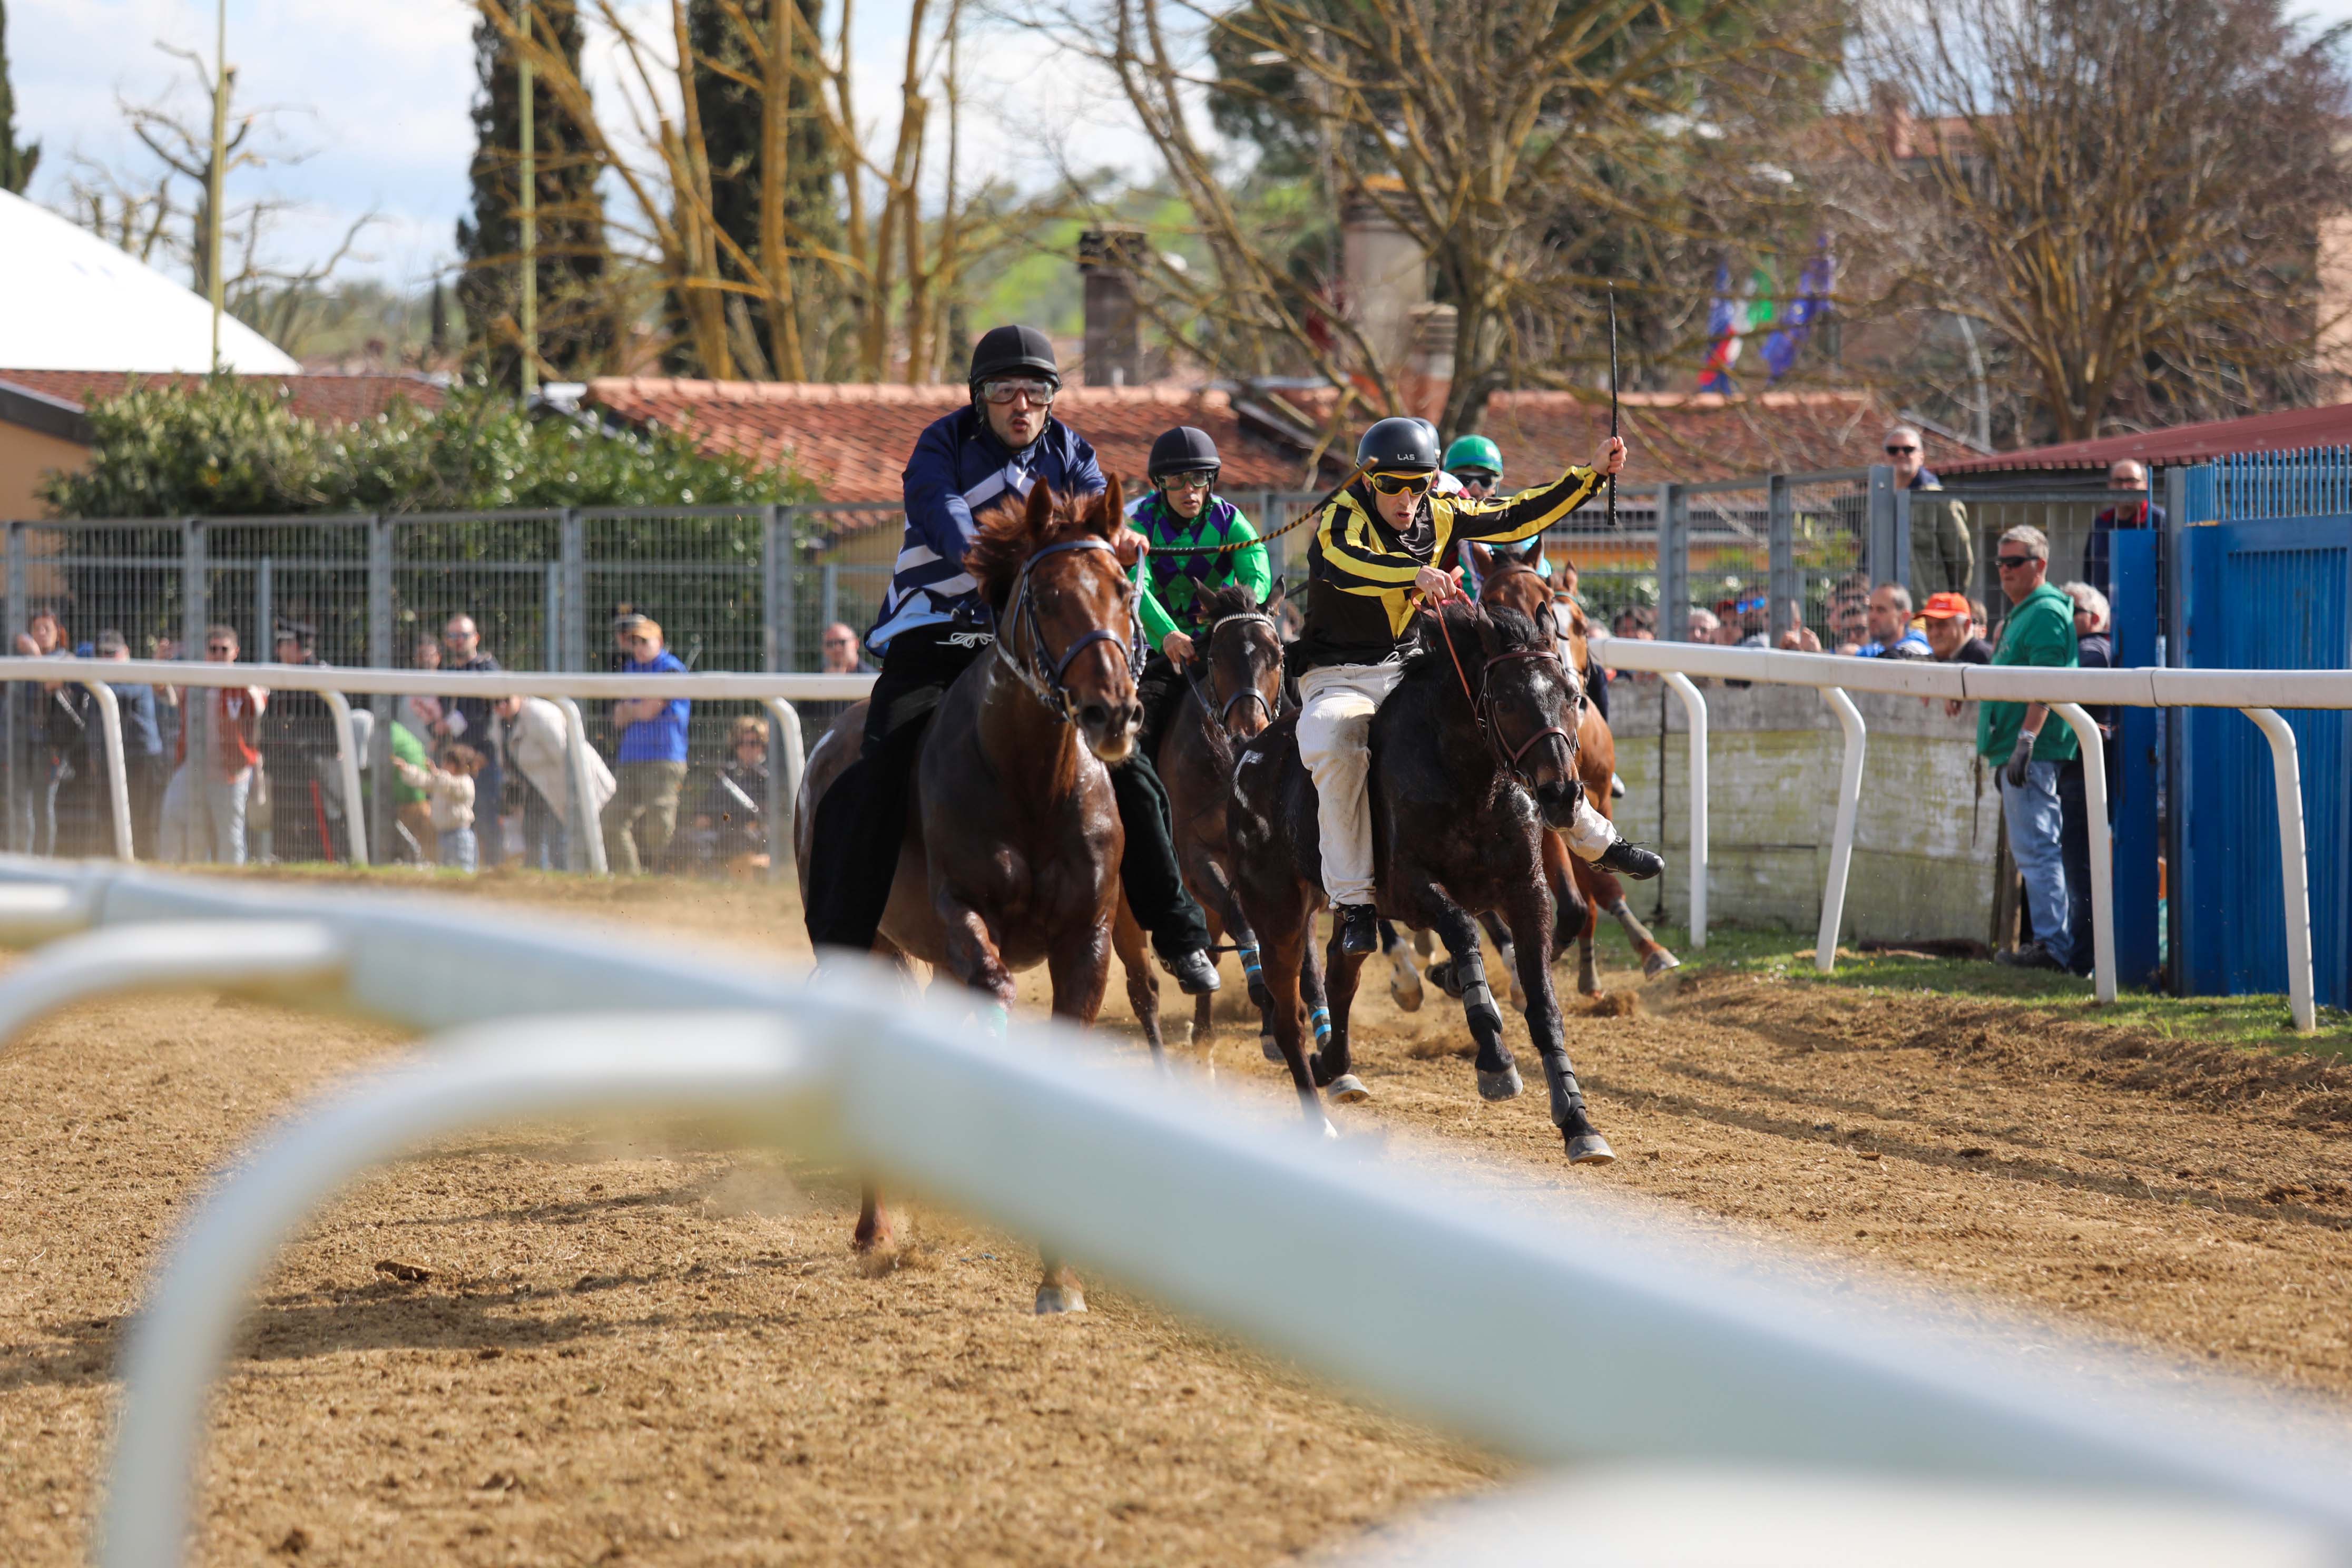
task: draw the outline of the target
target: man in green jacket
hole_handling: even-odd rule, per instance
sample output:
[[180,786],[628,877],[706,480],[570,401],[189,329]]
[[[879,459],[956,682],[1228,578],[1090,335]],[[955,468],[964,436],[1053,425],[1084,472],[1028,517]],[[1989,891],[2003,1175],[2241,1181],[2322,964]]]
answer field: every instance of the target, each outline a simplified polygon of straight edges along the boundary
[[[1980,755],[1998,768],[2011,857],[2023,878],[2035,940],[1997,955],[2000,962],[2025,967],[2067,971],[2074,956],[2062,843],[2062,810],[2057,789],[2061,765],[2076,754],[2077,742],[2070,726],[2052,715],[2046,704],[1985,701],[1979,705],[1978,747]],[[2072,668],[2079,665],[2072,599],[2048,582],[2049,542],[2039,529],[2020,525],[2001,536],[1996,560],[2001,586],[2012,607],[2003,622],[1992,664]]]
[[1154,442],[1147,468],[1152,488],[1129,509],[1129,523],[1151,547],[1134,572],[1140,591],[1139,609],[1149,650],[1138,686],[1144,717],[1139,741],[1141,756],[1154,759],[1162,732],[1184,689],[1181,669],[1204,650],[1194,645],[1209,632],[1199,604],[1208,589],[1238,584],[1264,605],[1271,589],[1267,552],[1250,520],[1232,502],[1213,493],[1222,463],[1212,437],[1194,427],[1180,426],[1162,433]]

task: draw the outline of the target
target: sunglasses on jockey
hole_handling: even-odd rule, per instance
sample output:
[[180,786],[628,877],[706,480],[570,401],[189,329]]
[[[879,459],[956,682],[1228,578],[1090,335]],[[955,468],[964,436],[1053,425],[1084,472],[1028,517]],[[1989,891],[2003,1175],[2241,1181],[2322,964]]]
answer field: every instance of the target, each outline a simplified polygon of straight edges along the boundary
[[1491,489],[1498,487],[1502,478],[1498,472],[1475,468],[1464,468],[1450,470],[1464,486],[1477,486]]
[[1427,494],[1434,481],[1434,473],[1431,470],[1375,472],[1368,477],[1376,492],[1387,496],[1411,495],[1416,497]]
[[1166,491],[1189,491],[1197,489],[1205,492],[1213,489],[1219,470],[1212,468],[1165,473],[1157,479],[1160,489]]
[[978,391],[982,400],[992,405],[1007,405],[1024,395],[1032,405],[1041,407],[1050,406],[1059,390],[1055,384],[1037,378],[992,378],[979,383]]

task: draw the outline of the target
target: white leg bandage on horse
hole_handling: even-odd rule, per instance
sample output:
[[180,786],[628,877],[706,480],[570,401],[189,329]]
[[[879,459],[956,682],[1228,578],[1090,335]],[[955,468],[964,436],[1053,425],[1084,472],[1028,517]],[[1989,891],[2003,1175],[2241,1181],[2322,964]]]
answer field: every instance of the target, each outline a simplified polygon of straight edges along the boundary
[[1613,824],[1580,794],[1577,800],[1572,821],[1563,833],[1571,852],[1588,861],[1595,860],[1608,849],[1620,837]]
[[1366,789],[1370,722],[1380,702],[1402,678],[1402,665],[1394,663],[1369,666],[1332,666],[1308,671],[1298,679],[1303,705],[1296,729],[1301,757],[1318,789],[1319,843],[1324,888],[1331,905],[1372,903],[1374,862],[1370,815]]

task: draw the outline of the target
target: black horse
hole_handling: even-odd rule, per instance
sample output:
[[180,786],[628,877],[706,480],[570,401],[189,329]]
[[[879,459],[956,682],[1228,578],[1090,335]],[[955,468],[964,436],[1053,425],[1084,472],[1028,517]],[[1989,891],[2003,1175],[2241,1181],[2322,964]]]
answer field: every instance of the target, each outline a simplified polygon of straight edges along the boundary
[[[1574,739],[1583,692],[1546,632],[1515,611],[1456,604],[1422,618],[1419,647],[1371,722],[1370,790],[1380,911],[1389,918],[1436,931],[1448,949],[1475,1042],[1478,1091],[1490,1100],[1516,1097],[1522,1086],[1486,974],[1475,915],[1499,911],[1512,934],[1530,1035],[1542,1060],[1553,1117],[1573,1163],[1609,1163],[1614,1153],[1591,1122],[1570,1058],[1548,962],[1555,904],[1541,859],[1542,829],[1568,822],[1579,793]],[[1330,944],[1325,958],[1331,1036],[1309,1063],[1297,977],[1322,899],[1316,791],[1297,752],[1294,717],[1286,717],[1253,741],[1237,762],[1230,828],[1236,895],[1260,940],[1276,1037],[1309,1119],[1319,1119],[1318,1084],[1344,1103],[1369,1094],[1349,1069],[1349,1014],[1362,959]]]

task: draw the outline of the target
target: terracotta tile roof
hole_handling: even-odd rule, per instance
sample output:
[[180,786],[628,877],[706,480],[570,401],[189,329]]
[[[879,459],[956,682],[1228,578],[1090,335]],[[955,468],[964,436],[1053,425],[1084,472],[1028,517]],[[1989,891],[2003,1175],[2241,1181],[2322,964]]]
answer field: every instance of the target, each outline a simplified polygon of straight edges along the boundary
[[2288,451],[2309,447],[2352,445],[2352,402],[2183,426],[2140,434],[2117,436],[1950,461],[1939,466],[1942,474],[2017,471],[2102,470],[2116,460],[2131,458],[2149,466],[2190,463],[2231,454]]
[[[419,376],[402,374],[291,374],[243,375],[238,380],[283,387],[296,415],[325,424],[352,424],[378,416],[398,396],[426,409],[439,408],[446,395],[443,386]],[[144,374],[113,372],[0,369],[0,381],[80,405],[120,394],[132,380],[145,385],[190,386],[203,378],[190,374]]]
[[[653,424],[688,433],[707,449],[732,451],[769,464],[788,462],[830,501],[895,501],[901,496],[901,475],[917,438],[929,424],[965,404],[969,394],[961,385],[759,383],[609,377],[590,382],[585,402],[631,424]],[[1066,386],[1053,410],[1096,447],[1105,469],[1133,484],[1143,481],[1151,440],[1171,426],[1188,424],[1205,430],[1218,443],[1227,489],[1296,489],[1304,479],[1304,455],[1293,446],[1265,434],[1221,391],[1159,385],[1127,388]]]

